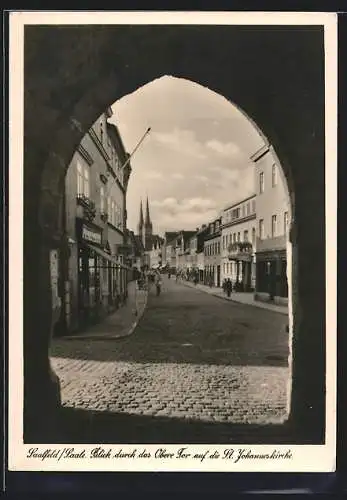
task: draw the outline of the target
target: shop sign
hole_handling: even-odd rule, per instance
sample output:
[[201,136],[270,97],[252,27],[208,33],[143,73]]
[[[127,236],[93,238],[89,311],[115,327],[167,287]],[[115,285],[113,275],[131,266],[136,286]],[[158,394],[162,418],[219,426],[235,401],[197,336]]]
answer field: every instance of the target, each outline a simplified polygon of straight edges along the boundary
[[100,244],[101,245],[102,240],[101,233],[95,232],[85,226],[82,226],[82,237],[83,239],[92,243]]

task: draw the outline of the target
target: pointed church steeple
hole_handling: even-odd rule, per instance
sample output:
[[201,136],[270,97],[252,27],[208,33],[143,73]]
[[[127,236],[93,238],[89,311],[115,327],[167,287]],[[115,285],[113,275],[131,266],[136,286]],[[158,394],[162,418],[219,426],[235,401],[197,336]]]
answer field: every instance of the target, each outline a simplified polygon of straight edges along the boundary
[[146,207],[145,226],[145,230],[146,234],[152,234],[152,224],[149,211],[149,204],[148,197],[147,195],[146,203]]
[[142,235],[143,230],[144,226],[144,219],[143,214],[142,199],[140,202],[140,212],[139,217],[138,230],[138,234],[141,235]]
[[146,204],[146,211],[144,227],[145,241],[145,248],[150,250],[152,237],[153,228],[152,223],[150,218],[148,197],[147,195]]

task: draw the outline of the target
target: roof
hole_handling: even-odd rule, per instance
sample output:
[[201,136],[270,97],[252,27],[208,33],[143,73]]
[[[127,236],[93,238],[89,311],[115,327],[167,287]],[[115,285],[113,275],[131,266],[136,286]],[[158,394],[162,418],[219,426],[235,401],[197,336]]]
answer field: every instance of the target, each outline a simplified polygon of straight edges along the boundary
[[166,241],[170,241],[174,239],[175,239],[178,234],[178,232],[168,231],[166,233],[165,231],[164,237]]
[[140,254],[144,251],[144,247],[140,237],[138,235],[134,235],[134,232],[133,235],[133,242],[135,253],[136,254]]
[[[123,162],[125,162],[129,155],[126,150],[121,137],[118,127],[113,123],[111,123],[107,121],[106,123],[107,127],[107,131],[117,151],[118,152],[122,154],[123,158]],[[130,166],[130,161],[128,165]]]
[[231,205],[226,206],[223,210],[224,212],[230,209],[238,206],[239,205],[256,197],[256,194],[254,193],[244,198],[241,199],[237,202],[235,202]]
[[163,238],[158,235],[154,234],[153,235],[147,236],[146,239],[146,250],[151,250],[154,244],[158,243],[161,245],[163,244],[164,240]]

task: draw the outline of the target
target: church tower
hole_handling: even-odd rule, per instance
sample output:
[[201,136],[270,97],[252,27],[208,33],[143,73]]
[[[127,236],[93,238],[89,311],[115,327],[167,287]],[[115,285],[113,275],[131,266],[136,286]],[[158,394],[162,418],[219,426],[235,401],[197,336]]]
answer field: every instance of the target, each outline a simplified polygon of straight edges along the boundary
[[144,221],[142,203],[142,199],[140,202],[140,207],[139,222],[137,227],[138,235],[143,243],[144,245],[145,243],[144,238],[145,234],[144,227]]
[[148,197],[147,195],[146,206],[146,213],[144,226],[145,242],[145,248],[149,250],[151,245],[153,229],[152,223],[150,218]]

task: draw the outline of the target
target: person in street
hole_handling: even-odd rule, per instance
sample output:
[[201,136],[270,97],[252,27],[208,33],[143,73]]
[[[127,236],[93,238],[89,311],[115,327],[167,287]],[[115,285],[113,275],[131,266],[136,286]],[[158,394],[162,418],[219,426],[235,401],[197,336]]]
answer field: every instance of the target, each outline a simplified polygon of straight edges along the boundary
[[159,296],[161,291],[161,276],[159,272],[158,272],[155,274],[154,281],[156,288],[156,295]]
[[232,290],[232,283],[229,277],[226,282],[226,288],[227,296],[230,297]]

